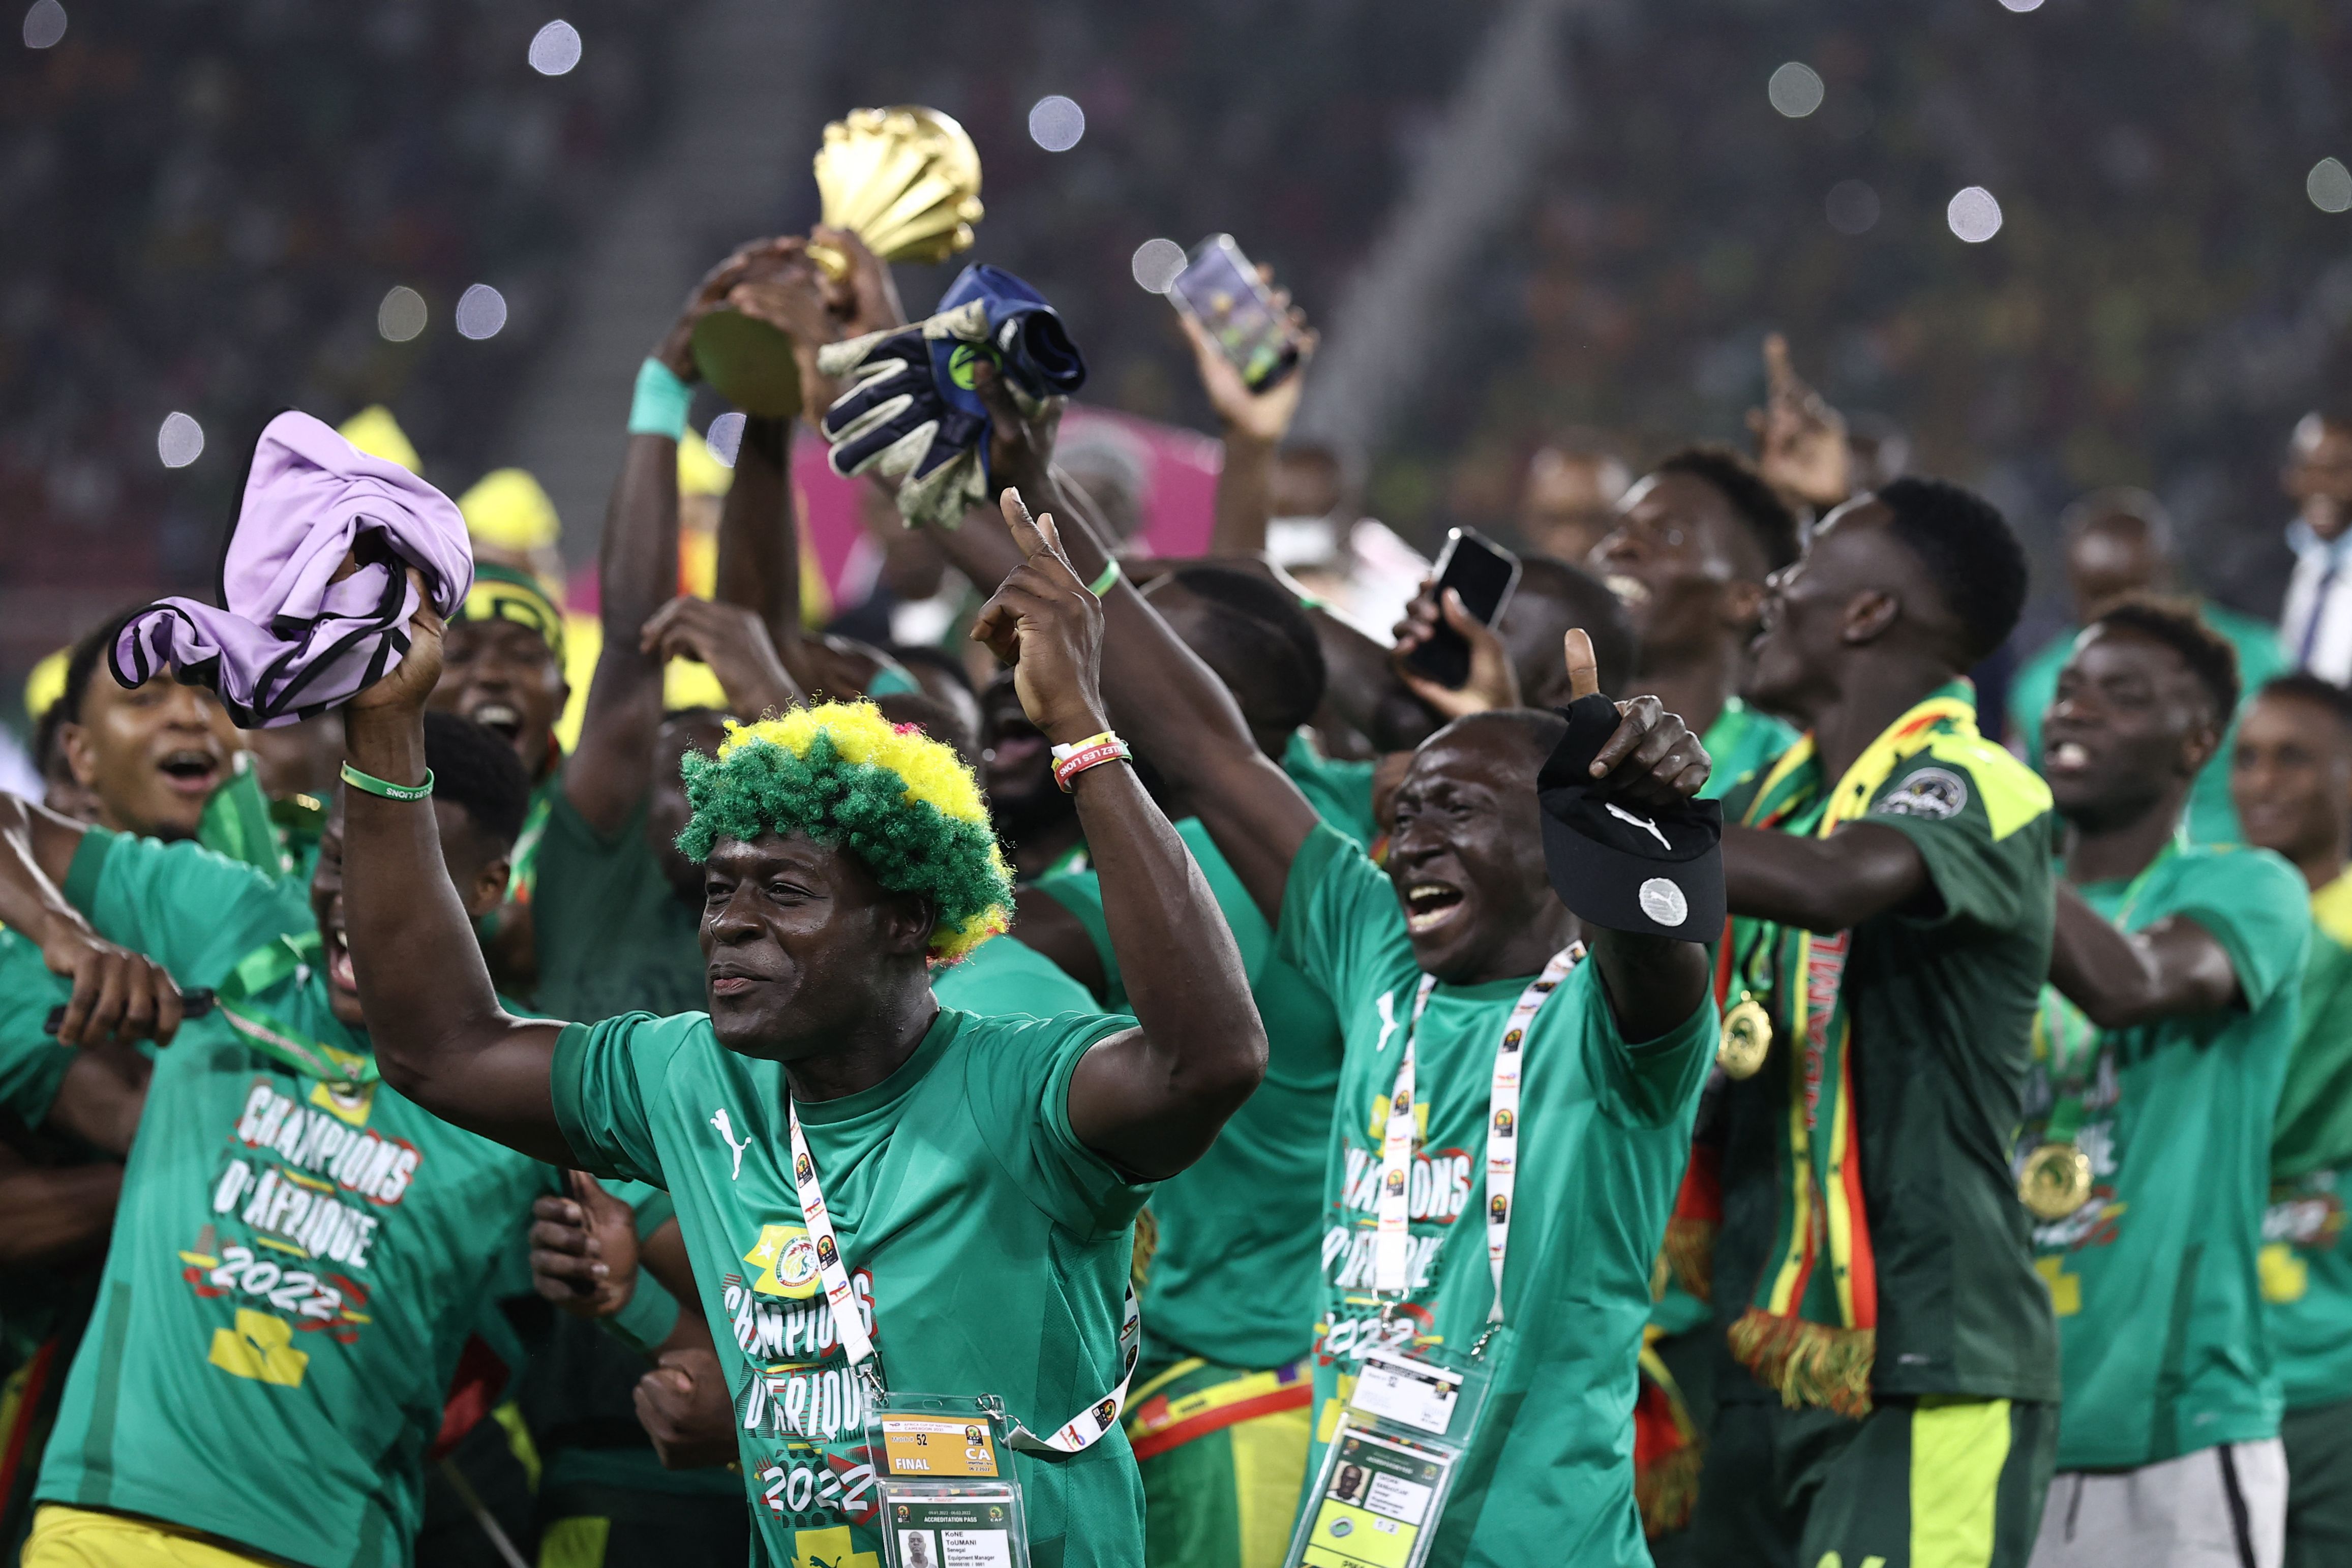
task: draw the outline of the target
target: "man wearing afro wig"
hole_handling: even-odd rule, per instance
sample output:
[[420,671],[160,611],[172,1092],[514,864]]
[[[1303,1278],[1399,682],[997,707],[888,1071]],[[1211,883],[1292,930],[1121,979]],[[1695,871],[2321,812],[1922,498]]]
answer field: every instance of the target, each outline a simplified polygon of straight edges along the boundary
[[701,926],[709,1012],[565,1026],[502,1012],[433,840],[420,716],[439,665],[438,626],[423,611],[406,659],[347,711],[351,793],[345,842],[350,943],[385,1080],[441,1117],[541,1159],[669,1190],[733,1399],[741,1468],[764,1563],[876,1568],[884,1561],[869,1416],[876,1390],[1002,1398],[1034,1562],[1078,1568],[1141,1562],[1143,1498],[1118,1418],[1135,1335],[1126,1295],[1130,1226],[1154,1183],[1189,1166],[1261,1079],[1267,1048],[1238,953],[1202,875],[1108,737],[1097,679],[1101,608],[1063,554],[1048,517],[1034,523],[1009,491],[1004,509],[1027,557],[983,611],[974,633],[1013,667],[1024,711],[1057,748],[1102,884],[1106,916],[1135,1016],[981,1017],[940,1005],[930,977],[1004,928],[1013,889],[973,777],[948,749],[859,705],[827,704],[737,727],[716,756],[685,761],[691,816],[679,846],[707,867]]

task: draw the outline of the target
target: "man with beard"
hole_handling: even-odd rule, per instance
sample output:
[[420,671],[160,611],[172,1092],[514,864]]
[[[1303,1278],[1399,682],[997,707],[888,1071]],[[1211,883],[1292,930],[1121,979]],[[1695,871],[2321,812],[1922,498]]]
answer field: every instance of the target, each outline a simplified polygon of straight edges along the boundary
[[2313,932],[2302,984],[2298,1035],[2277,1110],[2271,1154],[2272,1190],[2257,1266],[2284,1408],[2280,1433],[2288,1469],[2284,1562],[2291,1568],[2352,1561],[2352,1248],[2343,1239],[2346,1189],[2352,1184],[2352,697],[2331,683],[2300,673],[2269,681],[2242,711],[2231,775],[2235,804],[2249,843],[2284,856],[2309,889]]
[[1699,1562],[2023,1564],[2056,1432],[2057,1364],[2048,1292],[2035,1275],[2007,1160],[2028,1065],[2028,1026],[2050,961],[2052,826],[2047,788],[2028,769],[1978,734],[1965,672],[2012,629],[2027,589],[2024,554],[1998,511],[1958,486],[1906,478],[1849,501],[1822,521],[1799,559],[1769,580],[1748,690],[1753,700],[1803,722],[1807,734],[1725,801],[1726,889],[1735,920],[1717,961],[1725,1001],[1721,1229],[1712,1254],[1712,1299],[1733,1360],[1722,1366],[1690,1547]]
[[[1192,862],[1107,738],[1094,673],[1100,610],[1050,538],[1023,517],[1027,562],[1006,581],[976,628],[1015,673],[1025,712],[1056,746],[1097,867],[1137,1017],[982,1018],[938,1005],[929,975],[1003,928],[1011,884],[973,781],[946,749],[861,707],[828,703],[736,732],[716,759],[686,759],[692,816],[681,846],[705,860],[709,1012],[560,1026],[504,1014],[473,955],[462,912],[426,876],[425,767],[416,737],[439,627],[420,613],[408,661],[349,709],[352,763],[384,783],[352,816],[352,921],[362,994],[408,1026],[384,1037],[391,1078],[443,1112],[533,1153],[668,1189],[737,1405],[741,1468],[763,1550],[772,1559],[878,1557],[873,1465],[865,1423],[871,1387],[1002,1397],[1035,1555],[1072,1564],[1129,1563],[1140,1553],[1140,1500],[1117,1418],[1133,1360],[1120,1352],[1128,1230],[1152,1183],[1195,1161],[1263,1075],[1265,1047],[1236,954]],[[1004,1354],[1011,1325],[1037,1354]]]
[[[152,1093],[121,1092],[140,1112],[96,1318],[69,1378],[37,1494],[41,1506],[25,1560],[37,1568],[191,1562],[390,1564],[406,1561],[421,1507],[422,1459],[443,1423],[443,1401],[467,1334],[533,1197],[554,1186],[554,1171],[448,1126],[380,1084],[346,943],[340,814],[327,824],[308,920],[292,921],[272,879],[201,850],[76,825],[12,797],[0,799],[1,868],[11,924],[43,932],[62,896],[100,933],[152,955],[181,986],[215,987],[223,1001],[156,1058]],[[436,715],[423,742],[444,787],[427,831],[435,878],[454,904],[478,917],[502,895],[528,788],[511,754],[479,728]],[[176,994],[162,994],[152,1018],[163,1036],[181,1023]]]
[[[1580,924],[1550,890],[1538,830],[1535,774],[1565,730],[1558,718],[1525,710],[1476,715],[1448,725],[1417,749],[1400,790],[1386,874],[1326,821],[1260,744],[1224,687],[1132,587],[1107,585],[1106,685],[1156,769],[1183,790],[1292,963],[1339,1014],[1344,1041],[1337,1113],[1326,1148],[1321,1331],[1315,1372],[1317,1463],[1366,1352],[1394,1344],[1469,1348],[1503,1311],[1493,1404],[1436,1531],[1432,1563],[1640,1563],[1629,1446],[1633,1374],[1655,1258],[1714,1030],[1699,945]],[[1480,1230],[1491,1070],[1507,1026],[1528,1042],[1514,1232],[1545,1238],[1496,1287]],[[1401,1304],[1375,1294],[1371,1218],[1384,1165],[1382,1122],[1397,1081],[1400,1037],[1412,1040],[1421,1210],[1404,1216],[1412,1244]],[[1635,808],[1687,798],[1706,777],[1706,755],[1676,719],[1642,699],[1592,765]],[[996,448],[1021,484],[1048,487],[1045,454],[1019,440]],[[1102,543],[1073,527],[1074,560],[1082,574],[1107,568]],[[1580,694],[1593,681],[1590,644],[1577,637],[1580,680],[1559,682]]]
[[2188,797],[2237,707],[2236,664],[2231,645],[2185,609],[2134,601],[2111,609],[2079,637],[2044,721],[2044,775],[2069,829],[2052,982],[2035,1026],[2036,1082],[2019,1143],[2020,1193],[2036,1220],[2034,1242],[2060,1324],[2064,1396],[2054,1477],[2032,1557],[2036,1568],[2093,1568],[2139,1563],[2278,1564],[2287,1491],[2278,1384],[2263,1313],[2257,1260],[2270,1179],[2273,1118],[2293,1045],[2309,929],[2308,889],[2286,862],[2266,850],[2184,845],[2179,829]]

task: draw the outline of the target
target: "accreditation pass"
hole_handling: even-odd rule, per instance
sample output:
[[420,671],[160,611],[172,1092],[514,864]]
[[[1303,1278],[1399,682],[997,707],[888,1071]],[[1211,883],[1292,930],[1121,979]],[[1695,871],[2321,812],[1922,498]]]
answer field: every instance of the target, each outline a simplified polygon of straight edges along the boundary
[[1012,1488],[974,1486],[951,1498],[894,1496],[887,1500],[893,1568],[1019,1568],[1028,1561],[1024,1553],[1016,1557],[1012,1539]]
[[1389,1439],[1343,1423],[1334,1439],[1339,1451],[1316,1505],[1316,1518],[1299,1561],[1303,1568],[1409,1568],[1420,1556],[1415,1547],[1432,1521],[1431,1505],[1454,1459],[1453,1455]]

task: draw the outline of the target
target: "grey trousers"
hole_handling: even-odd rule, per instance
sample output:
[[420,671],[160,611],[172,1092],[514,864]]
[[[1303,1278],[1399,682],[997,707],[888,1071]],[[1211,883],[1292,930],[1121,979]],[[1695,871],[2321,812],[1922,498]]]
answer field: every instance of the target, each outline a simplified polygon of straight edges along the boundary
[[2208,1447],[2168,1461],[2124,1471],[2060,1471],[2053,1478],[2030,1568],[2280,1568],[2284,1554],[2287,1476],[2284,1447],[2274,1439]]

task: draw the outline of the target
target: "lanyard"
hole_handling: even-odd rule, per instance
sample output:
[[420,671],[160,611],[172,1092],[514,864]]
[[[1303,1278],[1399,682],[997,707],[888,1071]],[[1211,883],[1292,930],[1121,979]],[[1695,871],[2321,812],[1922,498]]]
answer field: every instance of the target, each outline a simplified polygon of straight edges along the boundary
[[[1500,1325],[1504,1316],[1502,1286],[1510,1230],[1510,1207],[1515,1185],[1524,1036],[1538,1008],[1586,954],[1580,942],[1555,954],[1514,1005],[1496,1050],[1491,1079],[1486,1145],[1487,1249],[1494,1290],[1487,1322]],[[1403,1299],[1412,1289],[1409,1188],[1416,1125],[1414,1114],[1414,1034],[1436,984],[1434,976],[1423,974],[1404,1042],[1383,1136],[1374,1253],[1374,1290]]]
[[[787,1110],[794,1184],[806,1229],[816,1250],[824,1295],[831,1312],[837,1337],[851,1369],[860,1373],[878,1394],[884,1389],[871,1338],[860,1318],[822,1190],[820,1179],[794,1107],[788,1096]],[[1115,1428],[1139,1358],[1140,1320],[1139,1301],[1130,1284],[1125,1293],[1119,1341],[1123,1370],[1117,1388],[1045,1437],[1039,1438],[1009,1415],[1006,1442],[1020,1451],[1073,1454],[1086,1450]]]
[[348,1051],[301,1036],[248,1000],[317,962],[322,942],[315,931],[300,936],[286,936],[252,951],[240,960],[216,991],[216,1010],[246,1044],[298,1072],[349,1091],[379,1082],[380,1071],[373,1056]]

